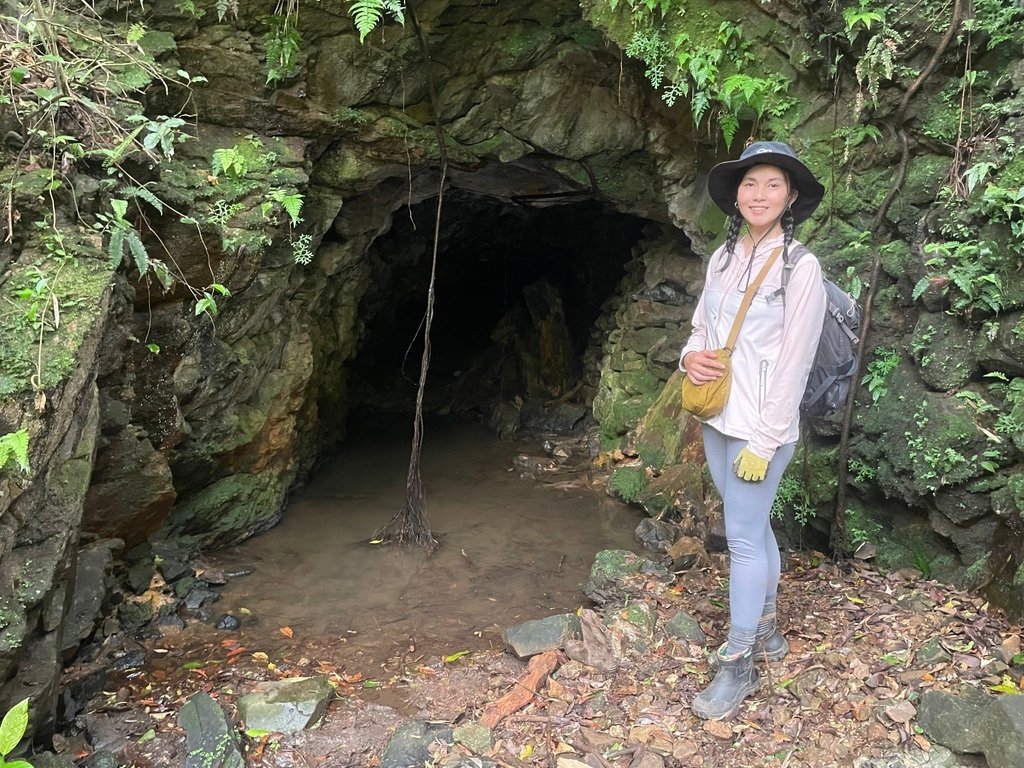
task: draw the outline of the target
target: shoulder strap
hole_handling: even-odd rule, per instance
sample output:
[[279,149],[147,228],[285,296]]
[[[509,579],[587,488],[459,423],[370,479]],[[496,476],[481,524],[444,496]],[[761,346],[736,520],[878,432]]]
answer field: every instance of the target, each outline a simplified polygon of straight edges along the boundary
[[791,250],[787,250],[784,260],[784,265],[781,280],[781,284],[777,293],[782,295],[784,299],[792,271],[795,267],[797,262],[810,251],[802,244],[798,244]]
[[732,352],[741,326],[754,296],[783,249],[779,247],[772,252],[754,280],[747,288],[731,329],[725,348]]

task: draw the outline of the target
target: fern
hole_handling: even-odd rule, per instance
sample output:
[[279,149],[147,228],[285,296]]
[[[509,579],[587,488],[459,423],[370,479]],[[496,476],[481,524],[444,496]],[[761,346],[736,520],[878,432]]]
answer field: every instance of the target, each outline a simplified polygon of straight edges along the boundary
[[116,269],[121,263],[123,259],[124,237],[125,233],[123,229],[113,228],[110,232],[110,238],[108,248],[109,266]]
[[148,269],[149,258],[146,250],[136,230],[130,229],[125,234],[125,240],[133,257],[135,265],[141,275],[145,275]]
[[16,432],[0,436],[0,469],[5,468],[12,458],[22,472],[27,474],[30,470],[28,454],[29,437],[27,429],[22,429]]
[[376,28],[385,13],[389,14],[392,18],[404,25],[404,7],[401,0],[352,0],[350,11],[353,17],[361,42]]
[[133,187],[125,187],[120,190],[125,197],[131,197],[140,199],[146,202],[161,214],[164,212],[164,206],[161,200],[147,188],[139,186]]

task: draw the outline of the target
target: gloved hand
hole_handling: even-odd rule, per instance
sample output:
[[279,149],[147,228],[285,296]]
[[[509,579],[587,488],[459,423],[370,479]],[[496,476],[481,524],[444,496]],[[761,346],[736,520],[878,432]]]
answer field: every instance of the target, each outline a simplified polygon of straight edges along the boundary
[[760,457],[752,452],[745,446],[737,456],[733,466],[734,472],[742,479],[748,481],[760,481],[765,478],[769,464],[769,460]]

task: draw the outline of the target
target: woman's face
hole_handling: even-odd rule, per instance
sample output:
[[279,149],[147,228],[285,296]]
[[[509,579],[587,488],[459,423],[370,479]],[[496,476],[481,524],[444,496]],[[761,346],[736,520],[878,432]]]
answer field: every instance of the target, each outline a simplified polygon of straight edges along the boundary
[[779,220],[788,205],[795,201],[797,194],[796,190],[791,191],[787,176],[783,170],[775,166],[762,164],[751,167],[742,178],[737,189],[737,202],[739,212],[750,228],[756,231],[765,231]]

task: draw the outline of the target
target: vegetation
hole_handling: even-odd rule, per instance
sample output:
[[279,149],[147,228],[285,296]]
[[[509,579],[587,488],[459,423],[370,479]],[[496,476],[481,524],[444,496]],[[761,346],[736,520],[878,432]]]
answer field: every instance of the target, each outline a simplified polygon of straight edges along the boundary
[[29,720],[28,712],[29,700],[25,698],[7,712],[0,723],[0,768],[33,768],[29,762],[20,759],[8,760],[9,755],[15,750],[26,732]]

